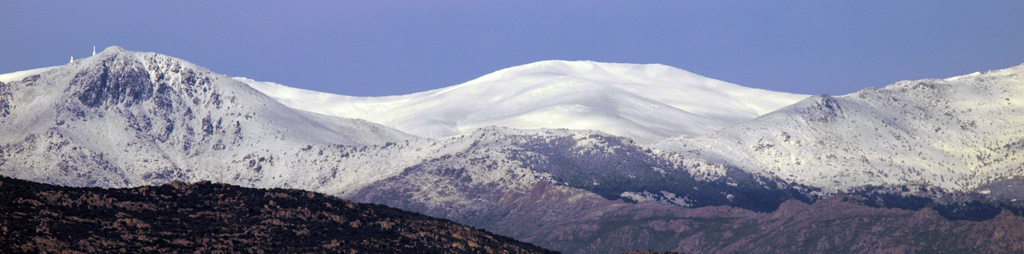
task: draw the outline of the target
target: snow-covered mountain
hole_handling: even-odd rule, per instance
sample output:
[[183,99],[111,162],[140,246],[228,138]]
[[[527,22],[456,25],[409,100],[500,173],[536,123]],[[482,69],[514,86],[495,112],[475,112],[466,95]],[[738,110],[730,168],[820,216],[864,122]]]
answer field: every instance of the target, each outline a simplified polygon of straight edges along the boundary
[[[1024,65],[1010,68],[949,78],[898,82],[881,89],[871,88],[843,96],[815,96],[759,118],[706,135],[693,137],[681,136],[656,143],[653,147],[740,168],[751,172],[836,191],[866,185],[922,185],[942,187],[947,190],[968,191],[992,182],[1024,177]],[[1024,192],[1015,186],[1015,195],[1024,198]]]
[[[380,203],[444,218],[567,252],[613,253],[620,245],[659,242],[651,239],[680,239],[688,236],[635,218],[640,217],[669,221],[688,216],[679,207],[707,207],[710,212],[726,210],[707,206],[726,205],[761,212],[773,211],[789,199],[813,202],[821,195],[871,185],[905,186],[918,184],[960,191],[1001,183],[1010,198],[1024,196],[1012,178],[1021,178],[1021,155],[1024,151],[1022,66],[943,80],[909,81],[839,97],[814,96],[789,106],[760,97],[747,104],[740,99],[760,91],[731,85],[657,65],[615,65],[584,62],[546,62],[503,70],[456,87],[397,97],[359,98],[319,93],[223,76],[179,59],[153,53],[129,52],[114,46],[97,55],[64,66],[0,75],[0,174],[33,181],[76,186],[122,187],[164,183],[175,179],[191,182],[206,180],[260,188],[282,187],[310,190],[365,202]],[[678,136],[651,146],[637,144],[631,138],[606,134],[612,130],[522,129],[509,127],[455,128],[443,138],[420,138],[374,123],[301,111],[278,102],[302,103],[300,96],[311,96],[309,107],[337,101],[370,107],[355,112],[374,110],[428,126],[441,126],[491,112],[521,112],[511,108],[544,110],[578,104],[587,109],[645,109],[601,116],[611,120],[660,114],[656,109],[669,104],[699,122],[752,120],[698,136]],[[917,200],[915,209],[930,207],[951,214],[977,212],[954,204],[955,209]],[[669,238],[632,239],[638,228],[659,227]],[[677,91],[663,87],[660,94],[630,88],[656,86],[688,83]],[[988,217],[1002,208],[988,203],[979,205]],[[904,196],[898,195],[865,201],[887,204]],[[273,90],[274,99],[249,86]],[[675,77],[676,83],[654,81],[656,77]],[[703,105],[691,99],[722,99]],[[545,82],[512,82],[527,77]],[[630,74],[610,75],[601,82],[602,72]],[[684,76],[705,82],[682,82]],[[672,249],[673,242],[659,248]],[[782,107],[774,112],[767,105]]]
[[641,143],[651,143],[671,136],[702,134],[746,121],[808,97],[803,95],[748,88],[705,77],[672,67],[658,64],[619,64],[582,61],[542,61],[497,71],[459,85],[407,95],[380,97],[354,97],[293,88],[270,82],[260,82],[245,78],[235,78],[291,107],[323,114],[371,121],[422,137],[437,138],[470,133],[476,129],[488,126],[502,126],[521,129],[556,128],[599,131],[632,138]]
[[[0,83],[0,152],[0,172],[13,177],[62,185],[115,187],[140,185],[169,179],[252,179],[260,172],[236,172],[250,161],[243,158],[265,153],[272,157],[294,147],[304,147],[312,144],[361,146],[403,141],[414,137],[396,130],[364,121],[327,116],[288,108],[244,84],[179,59],[153,53],[130,52],[117,47],[111,47],[96,55],[61,66],[3,75],[16,81]],[[255,181],[268,181],[263,173]],[[277,174],[290,174],[282,167]]]

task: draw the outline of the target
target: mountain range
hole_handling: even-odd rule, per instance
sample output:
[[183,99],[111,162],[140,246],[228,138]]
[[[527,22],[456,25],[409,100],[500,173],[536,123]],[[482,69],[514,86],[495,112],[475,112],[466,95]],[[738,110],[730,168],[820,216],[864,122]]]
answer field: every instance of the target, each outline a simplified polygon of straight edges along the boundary
[[[381,204],[443,218],[555,250],[573,253],[605,253],[645,249],[696,252],[724,252],[731,247],[700,233],[716,231],[715,239],[751,242],[770,231],[717,229],[701,221],[723,221],[725,215],[752,227],[785,210],[809,205],[817,210],[771,225],[794,225],[793,234],[808,234],[807,229],[824,214],[850,210],[849,218],[878,219],[895,226],[906,216],[923,213],[922,225],[944,225],[942,230],[957,230],[1022,215],[1024,193],[1020,188],[1024,103],[1023,66],[938,80],[905,81],[844,96],[805,96],[740,87],[667,66],[547,61],[502,70],[459,85],[410,95],[370,98],[328,94],[217,74],[178,58],[111,47],[96,55],[61,66],[0,75],[0,175],[62,186],[129,187],[185,182],[210,181],[247,187],[303,189],[358,201]],[[799,241],[822,246],[854,246],[858,238],[803,238]],[[869,249],[900,248],[922,251],[917,245],[956,240],[932,237]],[[880,217],[884,207],[906,209],[896,217]],[[969,246],[1008,240],[987,235]],[[914,226],[899,232],[914,234],[937,228]],[[1011,244],[999,250],[1024,250]]]

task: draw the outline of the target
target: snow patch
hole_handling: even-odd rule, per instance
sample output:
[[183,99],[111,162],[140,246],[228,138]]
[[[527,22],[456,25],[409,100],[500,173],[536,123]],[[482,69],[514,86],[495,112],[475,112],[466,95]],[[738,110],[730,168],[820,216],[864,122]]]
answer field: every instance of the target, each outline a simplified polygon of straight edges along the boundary
[[60,66],[52,66],[50,67],[46,67],[28,70],[12,72],[10,73],[0,74],[0,82],[7,83],[16,81],[20,81],[26,77],[39,74],[54,69]]

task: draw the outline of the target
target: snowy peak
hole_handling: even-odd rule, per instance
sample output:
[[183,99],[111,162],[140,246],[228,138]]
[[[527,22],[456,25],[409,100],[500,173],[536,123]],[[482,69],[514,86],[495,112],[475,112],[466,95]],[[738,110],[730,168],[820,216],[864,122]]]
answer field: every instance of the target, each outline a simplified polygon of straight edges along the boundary
[[658,148],[735,166],[754,172],[781,177],[786,180],[832,190],[841,190],[864,185],[919,185],[937,186],[949,190],[968,191],[991,182],[1019,176],[1023,174],[1024,136],[1024,68],[1017,67],[938,80],[934,79],[898,82],[881,89],[870,88],[848,95],[833,97],[826,95],[812,97],[754,120],[699,137],[677,137],[655,144]]
[[[248,86],[183,60],[154,53],[132,52],[113,46],[94,56],[74,62],[63,73],[75,73],[66,90],[88,108],[104,107],[108,109],[120,107],[141,109],[143,115],[158,115],[165,118],[176,114],[179,119],[202,118],[204,122],[216,121],[222,123],[224,118],[205,119],[219,115],[226,115],[230,118],[242,117],[246,120],[269,121],[268,125],[306,141],[359,145],[399,141],[412,137],[402,133],[361,121],[319,115],[288,109]],[[208,131],[211,124],[204,123],[202,129]],[[139,108],[133,106],[143,103],[147,104]]]
[[[0,154],[0,173],[24,179],[78,186],[130,186],[163,179],[191,179],[197,170],[208,179],[209,174],[227,174],[247,156],[272,155],[282,150],[314,145],[366,146],[406,140],[414,137],[396,130],[364,121],[322,115],[289,108],[242,83],[179,59],[154,53],[131,52],[117,47],[111,47],[96,55],[0,85]],[[258,172],[247,172],[254,181],[260,181],[262,176]]]
[[235,78],[291,107],[331,115],[368,120],[424,137],[438,138],[471,132],[478,128],[495,125],[523,129],[557,128],[598,130],[632,138],[642,143],[650,143],[670,136],[702,134],[754,118],[803,99],[808,96],[748,88],[708,78],[665,65],[616,64],[585,61],[544,61],[504,69],[455,86],[407,95],[380,97],[353,97],[292,88],[280,84]]

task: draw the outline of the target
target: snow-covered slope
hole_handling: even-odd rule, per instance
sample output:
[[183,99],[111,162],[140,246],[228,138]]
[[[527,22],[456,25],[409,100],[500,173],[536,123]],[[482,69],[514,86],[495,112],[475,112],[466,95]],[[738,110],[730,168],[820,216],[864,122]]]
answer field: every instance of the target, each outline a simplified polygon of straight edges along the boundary
[[312,145],[366,146],[406,140],[414,137],[396,130],[364,121],[327,116],[288,108],[244,84],[179,59],[153,53],[131,52],[112,46],[101,53],[60,67],[45,69],[0,86],[0,173],[17,178],[65,185],[118,187],[139,185],[171,179],[225,179],[247,185],[298,172],[284,168],[248,170],[246,156],[271,157],[289,150]]
[[676,137],[653,145],[658,148],[733,166],[749,171],[830,190],[841,190],[864,185],[922,185],[937,186],[949,190],[971,190],[989,182],[1024,177],[1024,65],[1006,69],[936,80],[902,81],[880,89],[869,88],[852,94],[835,97],[824,95],[813,97],[751,121],[698,137]]
[[455,86],[407,95],[382,97],[353,97],[293,88],[274,83],[235,78],[291,107],[329,115],[367,120],[423,137],[437,138],[469,133],[478,128],[495,125],[521,129],[558,128],[601,131],[632,138],[641,143],[649,143],[672,136],[702,134],[751,119],[808,97],[804,95],[784,93],[744,87],[705,77],[665,65],[614,64],[583,61],[543,61],[501,70]]
[[0,74],[0,82],[4,83],[8,83],[16,81],[20,81],[26,77],[39,74],[52,69],[59,67],[60,66],[53,66],[49,67],[46,67],[33,69],[14,72],[2,74]]

